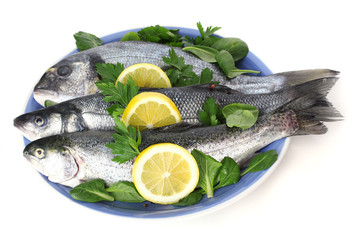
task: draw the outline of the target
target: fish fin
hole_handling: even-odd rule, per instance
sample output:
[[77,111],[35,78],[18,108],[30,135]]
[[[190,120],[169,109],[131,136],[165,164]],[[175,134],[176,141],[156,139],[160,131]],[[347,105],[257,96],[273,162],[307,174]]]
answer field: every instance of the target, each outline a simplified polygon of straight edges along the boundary
[[309,108],[298,111],[294,111],[296,115],[297,120],[299,127],[295,134],[296,135],[322,134],[325,134],[327,131],[327,127],[322,123],[324,122],[339,121],[343,120],[343,116],[331,105],[327,106],[323,106],[316,104]]
[[288,87],[279,91],[284,91],[285,93],[289,93],[293,94],[288,98],[293,99],[283,106],[276,110],[279,111],[284,111],[289,109],[294,110],[302,110],[306,109],[308,110],[312,107],[317,106],[321,107],[327,106],[329,107],[333,105],[326,99],[326,97],[330,90],[335,84],[338,79],[337,77],[330,77],[328,78],[323,78],[312,80],[312,81],[293,86]]
[[283,85],[284,87],[289,86],[296,85],[311,81],[316,79],[325,78],[337,77],[340,73],[340,72],[334,70],[328,69],[312,69],[308,70],[290,71],[286,72],[278,73],[271,75],[278,77],[283,78],[284,82]]

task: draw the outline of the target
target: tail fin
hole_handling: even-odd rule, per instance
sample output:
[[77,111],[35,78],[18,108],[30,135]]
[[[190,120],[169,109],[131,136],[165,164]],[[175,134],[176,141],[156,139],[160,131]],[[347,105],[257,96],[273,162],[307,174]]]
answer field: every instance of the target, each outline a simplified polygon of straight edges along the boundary
[[337,77],[331,77],[329,78],[322,78],[314,80],[294,86],[288,87],[279,91],[284,91],[284,95],[287,94],[289,95],[285,96],[289,99],[288,103],[278,109],[278,111],[284,111],[288,109],[295,110],[295,111],[304,110],[309,111],[310,107],[314,111],[317,109],[314,107],[332,107],[332,105],[326,98],[326,97],[330,90],[335,84],[338,79]]
[[[296,115],[297,120],[299,127],[295,134],[296,135],[322,134],[325,134],[327,131],[327,127],[322,123],[324,122],[335,121],[339,121],[343,119],[342,115],[331,105],[327,106],[320,106],[316,103],[314,106],[307,109],[302,110],[298,111],[294,111]],[[327,105],[330,102],[326,102]]]
[[334,70],[326,69],[310,69],[312,70],[307,70],[291,71],[273,74],[272,76],[275,76],[283,79],[284,80],[283,87],[296,85],[311,81],[316,79],[337,77],[338,76],[340,72]]

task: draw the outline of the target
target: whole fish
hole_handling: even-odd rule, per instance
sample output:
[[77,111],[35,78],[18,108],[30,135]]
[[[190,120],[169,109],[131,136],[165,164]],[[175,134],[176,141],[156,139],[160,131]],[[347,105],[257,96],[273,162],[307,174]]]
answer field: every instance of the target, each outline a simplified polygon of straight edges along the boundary
[[[96,63],[115,63],[120,62],[126,67],[139,63],[150,63],[156,65],[165,70],[169,67],[163,61],[163,57],[168,57],[171,47],[163,44],[137,41],[121,42],[117,42],[106,44],[68,56],[47,70],[34,88],[33,95],[36,101],[43,106],[46,99],[56,102],[60,102],[79,97],[95,93],[98,91],[95,83],[98,79],[96,71]],[[191,54],[183,51],[179,48],[174,47],[175,52],[180,56],[184,58],[186,64],[194,65],[193,71],[199,75],[203,69],[208,68],[213,71],[213,80],[218,82],[222,85],[228,86],[245,94],[266,93],[278,90],[285,86],[297,84],[319,78],[336,76],[339,72],[325,69],[295,71],[275,74],[264,77],[242,75],[235,78],[230,81],[220,69],[217,65],[203,61]]]
[[[262,116],[254,126],[244,131],[238,128],[229,128],[225,125],[203,127],[173,126],[142,132],[142,142],[140,146],[140,151],[153,144],[167,142],[177,144],[190,151],[197,149],[211,156],[220,161],[226,156],[232,157],[239,165],[252,154],[275,140],[290,136],[310,134],[324,134],[328,130],[321,121],[335,120],[338,115],[331,106],[316,106],[316,113],[308,114],[315,111],[310,108],[304,112],[291,110]],[[112,161],[114,154],[104,145],[112,141],[112,131],[85,131],[51,136],[34,141],[27,145],[23,151],[24,155],[39,172],[48,177],[50,181],[73,187],[83,182],[98,178],[103,179],[108,186],[119,181],[132,181],[131,173],[134,159],[122,164]]]
[[[307,102],[311,104],[318,99],[326,96],[328,92],[338,79],[333,77],[315,80],[294,86],[289,86],[272,93],[262,94],[243,94],[237,91],[224,86],[219,85],[214,88],[209,84],[175,88],[155,89],[146,89],[151,91],[163,93],[171,99],[179,109],[181,115],[182,121],[192,124],[199,124],[198,114],[206,100],[211,96],[218,103],[220,107],[233,103],[244,103],[254,106],[259,109],[260,115],[267,114],[285,106],[297,104],[297,102]],[[24,136],[31,140],[52,135],[57,134],[87,130],[111,130],[115,125],[113,120],[106,110],[112,103],[103,102],[101,94],[93,94],[60,103],[49,107],[24,114],[14,119],[14,125],[23,132]]]

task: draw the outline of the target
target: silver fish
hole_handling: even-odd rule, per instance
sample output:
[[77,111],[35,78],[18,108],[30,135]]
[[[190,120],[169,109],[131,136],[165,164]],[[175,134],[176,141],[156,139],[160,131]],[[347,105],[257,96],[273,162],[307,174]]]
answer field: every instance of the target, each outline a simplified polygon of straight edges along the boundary
[[[116,42],[107,44],[87,50],[68,56],[47,70],[34,88],[33,95],[35,99],[39,104],[44,105],[45,100],[50,100],[56,102],[61,102],[78,97],[96,93],[98,90],[95,84],[98,78],[95,68],[95,63],[115,63],[120,62],[126,67],[139,63],[150,63],[158,66],[164,70],[168,68],[162,60],[163,56],[168,56],[170,47],[166,45],[154,43],[137,41],[130,42]],[[339,72],[326,69],[322,69],[295,71],[280,73],[263,77],[242,75],[235,78],[230,81],[218,67],[214,64],[208,63],[203,61],[191,54],[183,51],[179,48],[174,47],[175,52],[180,56],[184,57],[185,63],[194,66],[193,70],[199,75],[204,68],[208,68],[213,71],[213,79],[223,85],[228,86],[245,94],[266,93],[278,90],[286,86],[293,85],[319,78],[330,77],[335,77]]]
[[[232,157],[239,165],[252,154],[275,140],[290,136],[310,134],[324,134],[328,130],[321,121],[335,120],[338,115],[331,106],[315,106],[315,112],[310,108],[302,112],[287,110],[283,112],[265,115],[252,127],[244,131],[237,128],[229,128],[224,125],[205,127],[182,126],[183,124],[152,130],[142,132],[142,141],[140,151],[153,144],[167,142],[177,144],[190,151],[197,149],[211,156],[220,161],[226,156]],[[38,171],[48,177],[50,181],[73,187],[83,182],[98,178],[103,179],[108,186],[119,181],[132,181],[131,173],[134,159],[122,164],[112,161],[114,154],[104,145],[112,141],[112,131],[85,131],[51,136],[34,141],[27,145],[24,150],[24,155]]]
[[[192,124],[199,124],[198,114],[206,100],[211,96],[222,107],[229,104],[237,102],[251,105],[257,107],[261,115],[269,113],[290,104],[296,104],[299,102],[307,102],[311,104],[318,99],[324,97],[335,83],[337,79],[333,77],[315,80],[294,86],[289,86],[278,91],[266,94],[243,94],[227,87],[218,85],[213,88],[208,84],[176,88],[158,89],[146,89],[148,90],[163,93],[173,100],[180,112],[182,121]],[[114,122],[112,118],[105,110],[113,103],[105,103],[102,99],[102,94],[93,94],[60,103],[56,105],[21,115],[14,120],[14,126],[21,130],[28,139],[32,140],[56,134],[88,130],[111,130],[114,126]]]

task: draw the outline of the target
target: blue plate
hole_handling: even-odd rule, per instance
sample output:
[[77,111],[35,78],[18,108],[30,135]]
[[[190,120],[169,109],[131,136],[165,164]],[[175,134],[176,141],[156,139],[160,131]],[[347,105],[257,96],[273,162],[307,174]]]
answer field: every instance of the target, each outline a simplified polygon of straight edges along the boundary
[[[287,137],[274,142],[262,149],[261,151],[265,151],[273,149],[277,151],[279,155],[277,162],[270,168],[264,171],[253,173],[249,173],[242,177],[238,183],[216,190],[213,198],[209,199],[205,197],[198,203],[194,205],[185,207],[177,207],[170,205],[160,205],[148,202],[145,207],[143,203],[128,203],[115,201],[111,202],[88,203],[75,200],[70,197],[69,192],[71,188],[51,182],[46,177],[42,175],[45,180],[49,184],[55,189],[66,197],[79,204],[92,209],[103,212],[124,217],[143,218],[163,218],[178,217],[202,214],[224,207],[236,201],[244,196],[265,180],[268,175],[274,170],[279,163],[285,151],[289,141]],[[271,74],[271,72],[264,63],[251,52],[245,58],[236,64],[239,69],[246,69],[259,70],[262,76]],[[124,34],[130,31],[137,31],[141,28],[119,32],[109,35],[102,38],[103,43],[107,43],[120,40]],[[25,112],[33,111],[42,108],[34,99],[32,94],[26,104]],[[179,33],[183,35],[188,35],[195,38],[200,33],[196,30],[187,28],[175,28],[180,29]],[[24,138],[25,146],[30,142]],[[76,50],[69,54],[77,52]]]

